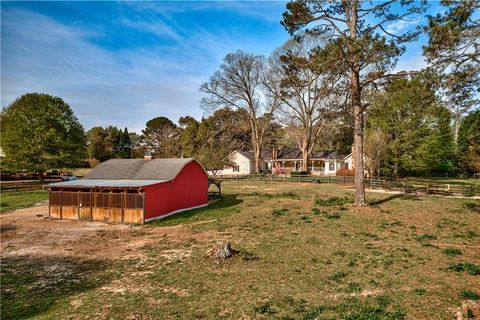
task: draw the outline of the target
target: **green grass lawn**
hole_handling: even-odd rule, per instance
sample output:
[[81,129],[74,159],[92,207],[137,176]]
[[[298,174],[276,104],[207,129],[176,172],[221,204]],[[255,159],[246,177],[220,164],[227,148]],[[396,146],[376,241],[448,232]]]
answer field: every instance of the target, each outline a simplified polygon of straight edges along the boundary
[[4,212],[13,210],[23,208],[29,207],[40,201],[48,199],[48,192],[43,190],[37,191],[16,192],[4,193],[0,194],[0,212]]
[[[32,256],[2,259],[2,319],[32,318],[39,319],[351,319],[450,319],[466,297],[478,298],[480,288],[480,203],[474,200],[368,193],[369,207],[360,211],[352,207],[353,191],[335,185],[300,183],[251,183],[245,182],[223,182],[224,199],[212,206],[176,215],[147,225],[130,228],[130,235],[110,239],[112,245],[143,240],[152,240],[142,247],[134,247],[122,258],[97,260],[75,258],[71,256],[55,258],[56,272],[48,273],[53,258]],[[214,240],[227,240],[238,253],[226,261],[212,261],[206,254]],[[178,237],[162,235],[163,230],[178,230]]]

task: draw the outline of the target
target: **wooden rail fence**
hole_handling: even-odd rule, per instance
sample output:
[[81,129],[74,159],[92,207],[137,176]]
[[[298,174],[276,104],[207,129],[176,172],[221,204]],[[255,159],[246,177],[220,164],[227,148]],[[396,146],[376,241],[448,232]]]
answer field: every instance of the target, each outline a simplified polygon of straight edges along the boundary
[[[366,187],[372,189],[378,189],[400,191],[407,193],[437,194],[444,195],[479,196],[480,196],[480,185],[441,184],[437,183],[406,182],[395,180],[371,179],[365,179]],[[352,184],[356,181],[353,176],[325,176],[297,175],[293,176],[263,175],[224,175],[222,176],[215,176],[215,179],[223,181],[261,181],[284,182],[298,182],[327,183]]]
[[45,180],[44,184],[42,184],[37,181],[2,181],[0,184],[0,193],[16,192],[29,191],[38,190],[42,190],[44,185],[49,183],[62,181],[59,179],[50,180],[52,179],[48,180]]

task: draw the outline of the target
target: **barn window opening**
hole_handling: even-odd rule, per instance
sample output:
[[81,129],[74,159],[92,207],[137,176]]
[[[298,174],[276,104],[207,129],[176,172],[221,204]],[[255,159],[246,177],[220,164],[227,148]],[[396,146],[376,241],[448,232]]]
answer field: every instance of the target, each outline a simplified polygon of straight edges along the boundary
[[90,193],[83,192],[81,193],[80,194],[80,202],[81,206],[87,206],[87,207],[91,205],[91,200],[90,202],[91,197]]
[[52,205],[59,206],[60,204],[61,196],[61,192],[50,192],[50,200],[49,198],[50,205]]
[[110,202],[110,207],[115,208],[121,208],[122,206],[122,195],[120,194],[109,194]]
[[62,206],[79,206],[79,196],[78,192],[64,192],[62,193],[61,202]]
[[126,194],[125,197],[125,208],[132,209],[142,209],[143,207],[143,199],[142,195],[136,194]]

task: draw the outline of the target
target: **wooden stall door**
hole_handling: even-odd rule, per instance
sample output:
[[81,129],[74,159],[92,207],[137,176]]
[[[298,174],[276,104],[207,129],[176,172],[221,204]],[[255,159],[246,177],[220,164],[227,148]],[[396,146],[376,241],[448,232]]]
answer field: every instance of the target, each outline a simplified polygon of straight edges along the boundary
[[87,206],[89,207],[79,207],[79,219],[85,221],[91,221],[92,219],[92,212],[91,207]]

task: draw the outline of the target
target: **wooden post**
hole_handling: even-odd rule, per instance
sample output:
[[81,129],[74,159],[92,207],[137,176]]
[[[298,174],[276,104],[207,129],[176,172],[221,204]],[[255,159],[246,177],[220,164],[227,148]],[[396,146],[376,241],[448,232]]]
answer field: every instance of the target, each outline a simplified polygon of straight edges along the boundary
[[93,221],[93,197],[92,190],[90,190],[90,221]]
[[126,195],[125,188],[121,194],[121,221],[123,225],[124,223],[124,214],[125,200],[124,202],[125,198],[125,193]]
[[373,180],[371,177],[370,182],[370,188],[373,189]]
[[426,187],[426,192],[428,195],[429,191],[429,185],[427,182]]
[[63,213],[62,215],[63,207],[63,190],[61,190],[60,193],[60,219],[63,219]]

